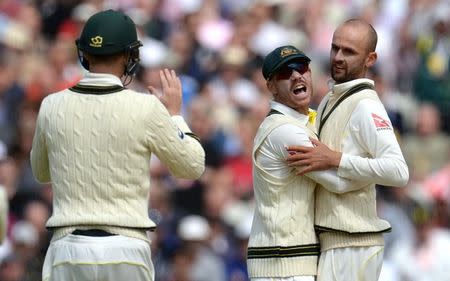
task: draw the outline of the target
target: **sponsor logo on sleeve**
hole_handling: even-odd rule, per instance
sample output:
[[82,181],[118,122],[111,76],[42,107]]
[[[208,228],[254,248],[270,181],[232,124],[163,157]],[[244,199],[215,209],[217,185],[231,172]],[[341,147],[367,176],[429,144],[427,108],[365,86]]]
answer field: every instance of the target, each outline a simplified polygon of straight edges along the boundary
[[373,113],[371,115],[373,119],[375,126],[377,130],[377,131],[384,130],[392,130],[392,129],[391,125],[389,121]]

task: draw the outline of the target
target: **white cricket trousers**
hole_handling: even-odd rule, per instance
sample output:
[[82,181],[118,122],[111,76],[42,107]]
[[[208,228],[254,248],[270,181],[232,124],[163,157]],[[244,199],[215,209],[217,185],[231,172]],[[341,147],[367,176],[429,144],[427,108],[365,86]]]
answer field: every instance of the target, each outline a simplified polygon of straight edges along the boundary
[[383,259],[384,246],[371,246],[369,247],[357,247],[339,248],[327,250],[321,253],[319,260],[317,281],[377,281],[381,271]]
[[51,243],[47,252],[43,266],[42,281],[122,281],[126,280],[141,281],[154,281],[154,270],[151,258],[151,252],[149,243],[139,239],[118,235],[102,237],[96,237],[70,234]]
[[292,276],[294,277],[278,278],[252,278],[249,280],[254,281],[315,281],[315,277],[313,276]]

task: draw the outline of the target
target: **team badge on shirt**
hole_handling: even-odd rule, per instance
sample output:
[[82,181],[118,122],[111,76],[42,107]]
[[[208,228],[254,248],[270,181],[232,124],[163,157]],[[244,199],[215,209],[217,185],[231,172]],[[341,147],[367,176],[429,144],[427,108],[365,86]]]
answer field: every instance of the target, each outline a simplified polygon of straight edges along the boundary
[[179,128],[178,130],[178,137],[179,135],[180,139],[183,139],[184,138],[184,134]]
[[389,121],[373,113],[371,114],[375,125],[377,129],[377,131],[380,130],[392,130],[391,126]]

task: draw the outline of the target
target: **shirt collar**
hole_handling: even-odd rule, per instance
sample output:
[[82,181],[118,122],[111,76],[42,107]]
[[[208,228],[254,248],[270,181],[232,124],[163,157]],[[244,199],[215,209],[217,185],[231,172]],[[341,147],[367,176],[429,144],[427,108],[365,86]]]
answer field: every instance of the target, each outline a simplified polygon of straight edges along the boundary
[[295,110],[285,105],[275,101],[270,101],[270,107],[273,109],[278,111],[283,114],[294,118],[305,124],[307,124],[309,116],[308,118],[308,116],[298,112]]
[[102,73],[97,73],[87,72],[85,75],[79,82],[80,85],[90,85],[107,86],[116,85],[123,86],[122,81],[116,76],[112,74]]
[[331,94],[335,96],[339,96],[346,92],[349,89],[356,85],[363,83],[368,83],[374,85],[374,81],[370,79],[366,78],[359,78],[361,79],[357,79],[342,83],[338,84],[332,83],[331,86]]

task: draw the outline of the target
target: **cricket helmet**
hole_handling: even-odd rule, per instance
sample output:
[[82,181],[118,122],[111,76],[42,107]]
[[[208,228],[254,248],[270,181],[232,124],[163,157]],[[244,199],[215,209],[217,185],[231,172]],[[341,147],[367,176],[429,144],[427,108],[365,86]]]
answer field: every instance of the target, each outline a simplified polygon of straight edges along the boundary
[[112,10],[101,11],[95,14],[88,19],[82,31],[80,38],[76,40],[77,48],[81,51],[93,55],[110,55],[118,53],[142,46],[142,43],[138,40],[136,28],[135,24],[130,17],[121,12]]

